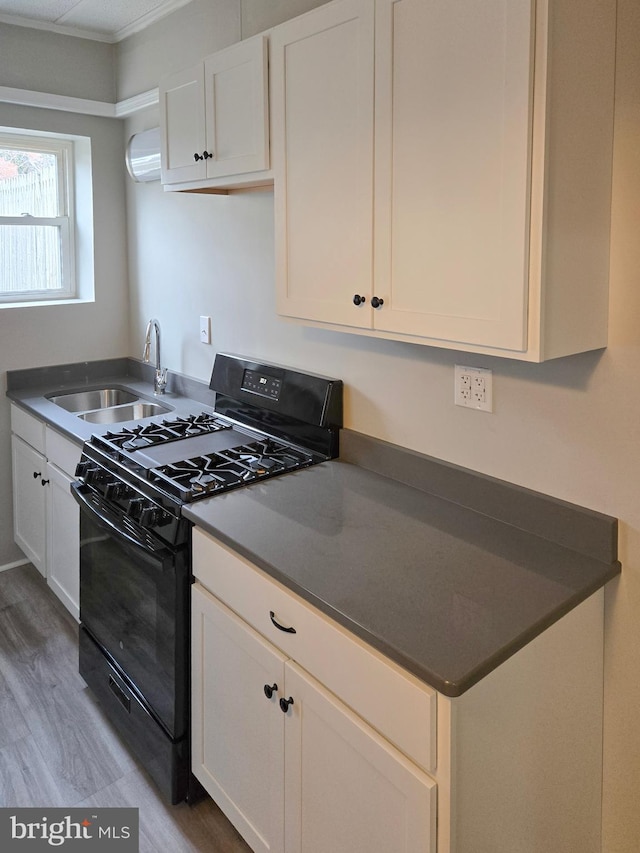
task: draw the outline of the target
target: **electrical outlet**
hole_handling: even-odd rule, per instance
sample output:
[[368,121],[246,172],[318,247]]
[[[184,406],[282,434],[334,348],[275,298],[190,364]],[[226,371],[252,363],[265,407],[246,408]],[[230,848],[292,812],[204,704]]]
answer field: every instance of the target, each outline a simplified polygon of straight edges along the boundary
[[456,405],[488,412],[493,412],[492,375],[491,369],[455,365],[454,383],[454,401]]
[[200,329],[200,342],[207,344],[211,343],[211,316],[200,316],[199,321],[200,319],[199,331]]

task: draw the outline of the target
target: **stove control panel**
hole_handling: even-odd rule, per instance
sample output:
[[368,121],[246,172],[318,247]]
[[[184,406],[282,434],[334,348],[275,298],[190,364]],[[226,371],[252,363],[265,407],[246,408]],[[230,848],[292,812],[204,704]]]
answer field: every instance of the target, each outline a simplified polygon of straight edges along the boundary
[[278,378],[253,370],[246,369],[244,372],[241,388],[244,390],[272,400],[278,401],[282,387],[282,380]]

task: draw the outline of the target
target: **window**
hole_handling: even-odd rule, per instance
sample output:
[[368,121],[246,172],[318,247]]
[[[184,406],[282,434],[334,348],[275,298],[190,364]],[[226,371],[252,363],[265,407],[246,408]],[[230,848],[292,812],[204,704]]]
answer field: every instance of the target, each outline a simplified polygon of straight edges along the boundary
[[57,137],[21,135],[0,132],[0,305],[48,300],[70,299],[76,296],[74,263],[73,180],[73,142]]

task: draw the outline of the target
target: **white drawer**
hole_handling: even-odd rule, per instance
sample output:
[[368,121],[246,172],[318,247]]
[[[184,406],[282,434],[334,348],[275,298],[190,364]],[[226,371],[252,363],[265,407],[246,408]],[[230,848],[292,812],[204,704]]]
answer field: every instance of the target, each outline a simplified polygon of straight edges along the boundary
[[[196,527],[193,534],[193,573],[204,586],[271,642],[310,673],[385,737],[425,770],[434,771],[436,764],[436,692],[313,607],[252,564]],[[284,632],[273,625],[270,613],[281,626],[295,628],[295,633]]]
[[68,439],[53,429],[47,426],[45,433],[46,456],[48,460],[70,476],[75,477],[75,468],[80,459],[83,447]]
[[21,438],[32,447],[45,456],[45,426],[43,422],[12,403],[11,408],[11,426],[12,432]]

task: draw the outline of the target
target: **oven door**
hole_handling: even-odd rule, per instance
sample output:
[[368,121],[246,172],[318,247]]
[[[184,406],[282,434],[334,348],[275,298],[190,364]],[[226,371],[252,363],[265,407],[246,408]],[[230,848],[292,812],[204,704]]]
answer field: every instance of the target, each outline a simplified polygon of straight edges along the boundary
[[84,484],[74,482],[71,489],[80,506],[80,618],[82,626],[107,658],[124,676],[132,690],[173,740],[183,737],[188,729],[188,658],[190,574],[187,545],[173,551],[135,523],[118,508],[108,504]]

